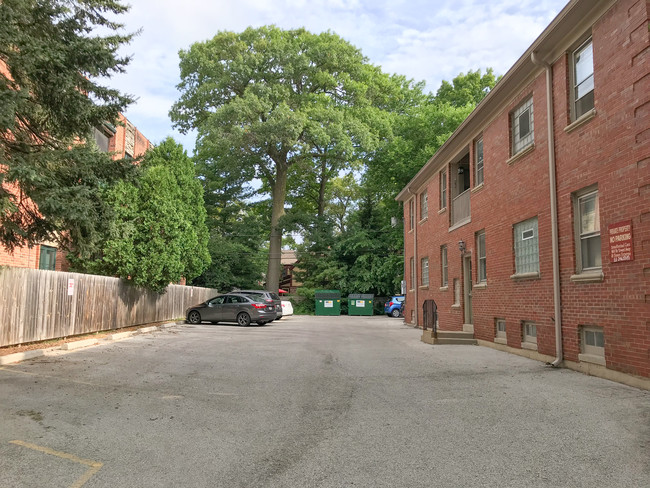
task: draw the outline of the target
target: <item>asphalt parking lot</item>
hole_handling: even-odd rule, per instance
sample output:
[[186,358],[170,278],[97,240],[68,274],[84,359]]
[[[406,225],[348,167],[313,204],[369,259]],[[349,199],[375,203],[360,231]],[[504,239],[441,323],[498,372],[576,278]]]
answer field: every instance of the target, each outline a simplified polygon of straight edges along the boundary
[[293,317],[261,327],[201,324],[177,326],[120,341],[0,367],[0,487],[10,487],[390,487],[650,487],[650,392],[644,391],[479,346],[430,346],[419,341],[421,332],[405,326],[401,320],[383,317]]

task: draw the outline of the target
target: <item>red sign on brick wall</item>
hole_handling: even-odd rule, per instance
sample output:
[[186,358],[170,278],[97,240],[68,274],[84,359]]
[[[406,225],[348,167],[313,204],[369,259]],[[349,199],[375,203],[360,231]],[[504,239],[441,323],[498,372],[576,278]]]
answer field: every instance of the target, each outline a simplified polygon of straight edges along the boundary
[[634,259],[633,252],[632,227],[632,221],[628,220],[609,225],[608,229],[610,256],[610,262],[615,263],[625,261],[631,261]]

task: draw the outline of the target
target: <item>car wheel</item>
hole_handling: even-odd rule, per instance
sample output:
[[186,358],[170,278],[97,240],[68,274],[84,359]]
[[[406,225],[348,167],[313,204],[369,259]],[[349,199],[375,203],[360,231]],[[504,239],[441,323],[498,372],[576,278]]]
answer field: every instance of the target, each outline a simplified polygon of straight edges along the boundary
[[241,312],[241,313],[237,315],[237,322],[240,326],[245,327],[249,326],[251,321],[250,315],[249,314],[245,312]]
[[191,324],[197,324],[201,323],[201,317],[199,312],[195,310],[194,310],[189,313],[187,318],[187,322]]
[[391,313],[392,317],[397,318],[399,318],[400,314],[400,310],[398,309],[394,309]]
[[263,326],[268,322],[263,321],[259,321],[258,320],[257,325],[262,326]]

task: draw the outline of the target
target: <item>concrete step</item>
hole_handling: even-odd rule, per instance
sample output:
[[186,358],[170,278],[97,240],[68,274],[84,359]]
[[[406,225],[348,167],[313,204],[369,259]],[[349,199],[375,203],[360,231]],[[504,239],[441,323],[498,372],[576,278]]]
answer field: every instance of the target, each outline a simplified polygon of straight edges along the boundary
[[434,340],[434,344],[443,345],[478,345],[476,339],[470,338],[466,339],[460,338],[442,338],[438,337],[438,338]]
[[473,345],[477,345],[477,341],[474,337],[474,332],[452,331],[445,331],[437,330],[437,337],[434,343],[443,345],[458,344]]

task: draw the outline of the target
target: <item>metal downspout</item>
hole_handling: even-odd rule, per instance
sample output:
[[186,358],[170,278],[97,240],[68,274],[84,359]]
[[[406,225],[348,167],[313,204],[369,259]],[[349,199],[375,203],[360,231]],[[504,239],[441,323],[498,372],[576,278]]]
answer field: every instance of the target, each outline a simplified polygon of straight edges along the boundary
[[556,368],[563,362],[563,355],[562,324],[561,303],[559,257],[558,218],[555,155],[554,128],[553,96],[552,77],[552,66],[548,63],[539,59],[534,51],[531,54],[531,61],[536,64],[545,68],[546,74],[547,125],[548,141],[548,151],[551,215],[553,273],[554,320],[555,326],[556,350],[556,359],[550,364]]
[[[414,268],[413,273],[414,281],[413,285],[414,289],[414,325],[417,329],[418,325],[418,281],[417,272],[418,268],[417,263],[417,224],[415,216],[408,215],[413,219],[413,265]],[[415,200],[415,195],[409,186],[408,192],[414,200],[413,206],[413,210],[414,214],[417,214],[416,208],[418,203]]]

